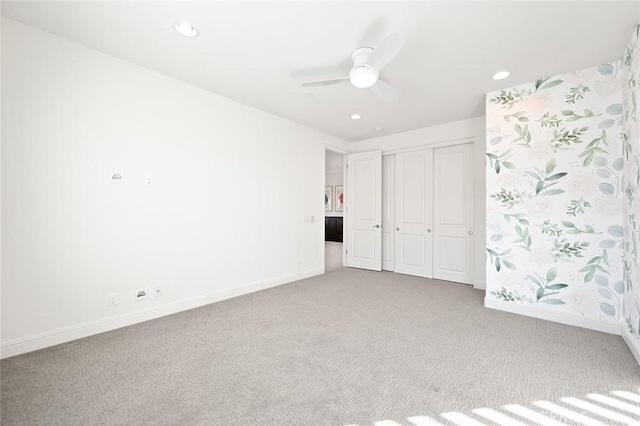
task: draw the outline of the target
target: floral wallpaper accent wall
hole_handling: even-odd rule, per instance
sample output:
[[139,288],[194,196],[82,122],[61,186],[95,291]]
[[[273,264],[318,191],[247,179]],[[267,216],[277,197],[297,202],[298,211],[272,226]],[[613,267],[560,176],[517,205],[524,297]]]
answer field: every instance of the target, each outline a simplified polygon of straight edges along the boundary
[[624,188],[625,192],[624,205],[624,280],[626,293],[624,303],[624,318],[629,331],[640,339],[640,273],[638,249],[640,242],[640,116],[637,103],[640,97],[640,26],[638,26],[627,48],[622,61],[624,70],[623,99],[623,124],[622,128],[623,154],[625,160],[624,179]]
[[487,298],[613,322],[621,321],[625,286],[623,279],[623,208],[626,200],[623,179],[624,165],[621,134],[623,111],[622,98],[623,60],[548,78],[488,94],[486,101],[487,135]]

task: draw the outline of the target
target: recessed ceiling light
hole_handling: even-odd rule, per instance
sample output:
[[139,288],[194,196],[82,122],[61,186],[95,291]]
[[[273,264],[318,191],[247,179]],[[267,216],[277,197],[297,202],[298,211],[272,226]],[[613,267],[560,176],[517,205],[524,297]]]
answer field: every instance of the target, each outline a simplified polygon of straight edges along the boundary
[[199,33],[196,27],[195,27],[188,22],[186,21],[181,21],[177,23],[176,22],[175,27],[176,31],[182,35],[186,37],[190,37],[192,38],[198,36]]
[[362,118],[362,116],[361,115],[356,113],[357,114],[352,114],[350,118],[353,120],[358,120]]
[[499,80],[504,79],[510,76],[510,72],[506,71],[500,71],[496,73],[491,77],[491,78],[495,80]]
[[381,127],[375,127],[373,130],[377,132],[379,132],[383,130],[383,128]]

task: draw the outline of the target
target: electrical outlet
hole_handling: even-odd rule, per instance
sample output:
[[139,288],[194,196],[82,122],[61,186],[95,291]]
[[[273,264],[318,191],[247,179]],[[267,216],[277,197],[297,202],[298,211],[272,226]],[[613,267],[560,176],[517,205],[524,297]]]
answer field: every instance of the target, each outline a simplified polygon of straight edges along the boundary
[[145,185],[148,186],[152,186],[153,184],[153,176],[151,175],[146,175],[145,178]]
[[142,300],[147,298],[147,290],[146,288],[142,288],[142,289],[137,290],[135,294],[135,300]]
[[117,305],[117,293],[112,293],[108,295],[108,306],[113,306]]
[[155,297],[158,297],[163,295],[163,292],[161,287],[158,286],[154,288],[153,293]]
[[111,182],[114,183],[124,183],[124,173],[121,171],[112,171],[110,177]]

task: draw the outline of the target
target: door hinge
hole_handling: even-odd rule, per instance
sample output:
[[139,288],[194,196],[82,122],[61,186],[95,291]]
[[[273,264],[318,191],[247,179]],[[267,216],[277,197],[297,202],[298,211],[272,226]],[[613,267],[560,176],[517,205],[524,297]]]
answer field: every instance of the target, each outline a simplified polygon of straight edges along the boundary
[[345,250],[345,253],[348,254],[348,250]]

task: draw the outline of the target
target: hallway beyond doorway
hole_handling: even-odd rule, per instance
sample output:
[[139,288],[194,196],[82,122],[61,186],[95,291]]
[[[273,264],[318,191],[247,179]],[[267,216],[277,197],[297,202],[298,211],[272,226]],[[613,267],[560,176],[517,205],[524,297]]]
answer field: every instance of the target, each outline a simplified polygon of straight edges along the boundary
[[333,270],[342,267],[343,261],[343,257],[342,253],[343,247],[343,243],[333,242],[325,242],[325,271]]

